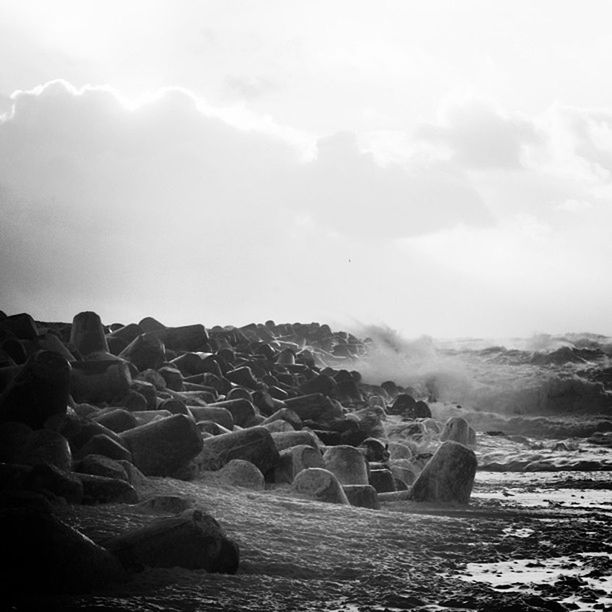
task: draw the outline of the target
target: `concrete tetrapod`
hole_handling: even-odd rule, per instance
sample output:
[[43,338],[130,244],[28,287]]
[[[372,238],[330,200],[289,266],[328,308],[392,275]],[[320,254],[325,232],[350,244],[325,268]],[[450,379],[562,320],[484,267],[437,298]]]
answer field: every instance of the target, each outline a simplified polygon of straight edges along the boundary
[[140,469],[146,476],[167,476],[172,474],[182,466],[195,457],[202,449],[202,439],[193,420],[183,414],[176,414],[123,432],[119,436],[123,444],[131,451],[134,465]]
[[218,523],[214,518],[198,509],[190,509],[175,517],[161,518],[144,527],[113,538],[105,542],[107,549],[114,553],[128,569],[139,570],[146,566],[155,567],[183,567],[189,569],[203,569],[209,572],[236,574],[239,562],[239,550],[237,545],[227,537]]
[[341,485],[335,475],[328,470],[321,468],[308,468],[301,471],[295,478],[292,486],[293,490],[312,499],[319,501],[332,503],[349,504],[347,497]]
[[366,460],[363,454],[356,448],[348,445],[330,446],[325,452],[323,456],[325,463],[325,467],[334,474],[343,485],[365,485],[369,484]]
[[419,475],[412,488],[411,499],[421,502],[468,504],[474,481],[477,465],[477,461],[474,451],[457,442],[446,440],[438,449]]

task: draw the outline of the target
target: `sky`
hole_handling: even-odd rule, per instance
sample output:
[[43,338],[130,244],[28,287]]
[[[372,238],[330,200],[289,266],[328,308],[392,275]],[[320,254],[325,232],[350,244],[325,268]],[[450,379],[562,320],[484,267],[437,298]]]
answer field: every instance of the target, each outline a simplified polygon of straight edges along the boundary
[[106,323],[137,321],[150,314],[168,325],[327,321],[339,328],[384,324],[409,336],[498,337],[586,331],[612,335],[612,240],[612,36],[612,4],[604,1],[365,1],[105,0],[0,0],[0,309],[9,314],[27,311],[40,320],[69,320],[80,310],[96,310]]

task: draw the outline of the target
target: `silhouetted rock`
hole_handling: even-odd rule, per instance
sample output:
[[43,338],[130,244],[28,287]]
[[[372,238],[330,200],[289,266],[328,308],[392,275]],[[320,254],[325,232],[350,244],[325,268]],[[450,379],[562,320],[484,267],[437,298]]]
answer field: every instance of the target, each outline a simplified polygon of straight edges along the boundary
[[234,574],[237,570],[239,563],[239,550],[237,545],[229,539],[215,519],[200,510],[186,510],[181,516],[159,519],[144,527],[130,531],[105,542],[107,548],[119,558],[125,567],[131,570],[139,570],[145,567],[183,567],[189,569],[203,569],[209,572]]
[[70,364],[65,358],[53,352],[47,351],[39,351],[31,356],[26,363],[4,390],[0,397],[0,422],[17,421],[24,423],[35,429],[42,428],[49,419],[65,415],[69,397],[70,377]]
[[26,508],[0,510],[0,536],[4,558],[11,561],[4,564],[3,579],[0,583],[0,593],[25,594],[32,593],[33,589],[38,593],[63,593],[86,592],[125,578],[125,572],[115,556],[79,532],[50,515]]
[[73,319],[70,338],[70,344],[83,356],[96,352],[108,352],[109,350],[103,326],[99,316],[94,312],[87,311],[77,314]]

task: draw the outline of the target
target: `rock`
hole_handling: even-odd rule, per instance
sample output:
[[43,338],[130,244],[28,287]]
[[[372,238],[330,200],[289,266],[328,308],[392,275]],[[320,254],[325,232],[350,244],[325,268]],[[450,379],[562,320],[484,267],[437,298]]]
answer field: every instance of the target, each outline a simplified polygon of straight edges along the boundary
[[410,459],[404,458],[391,460],[389,465],[393,475],[397,480],[401,480],[405,485],[411,485],[422,470],[413,464]]
[[0,462],[11,463],[15,463],[18,455],[21,450],[25,445],[32,431],[30,427],[24,423],[15,421],[8,421],[0,424]]
[[12,334],[17,338],[24,340],[32,340],[36,339],[39,333],[37,326],[33,318],[28,313],[21,313],[14,315],[8,316],[1,320],[0,324],[0,328],[6,330]]
[[81,503],[91,505],[109,503],[122,503],[133,504],[138,503],[139,499],[137,491],[125,479],[111,478],[95,475],[80,473],[75,473],[83,485],[83,499]]
[[285,421],[291,425],[293,430],[294,429],[300,430],[303,425],[303,423],[299,416],[296,413],[285,407],[284,407],[274,412],[263,421],[263,424],[271,423],[279,419],[281,419]]
[[180,516],[159,519],[144,527],[130,531],[125,534],[112,538],[106,542],[106,547],[119,558],[125,567],[138,570],[144,567],[182,567],[193,570],[203,569],[209,572],[234,574],[237,570],[239,563],[239,550],[237,545],[227,537],[216,520],[199,509],[185,511]]
[[81,504],[83,497],[83,486],[79,479],[70,471],[64,471],[50,464],[39,464],[34,466],[24,474],[23,481],[23,488],[33,491],[43,492],[47,491],[58,497],[64,498],[68,503],[75,504]]
[[301,471],[295,478],[292,487],[294,491],[317,501],[344,504],[350,504],[343,489],[335,475],[328,470],[321,468],[309,468]]
[[165,327],[161,329],[151,329],[149,333],[158,338],[164,344],[166,348],[175,351],[200,351],[208,349],[208,335],[204,326],[200,324],[194,324],[185,326],[173,327]]
[[286,421],[281,419],[279,419],[269,422],[262,422],[262,426],[269,430],[272,433],[278,433],[295,431],[293,427]]
[[76,471],[83,474],[89,474],[128,481],[128,477],[122,464],[114,460],[102,455],[95,455],[91,454],[84,457],[79,462],[77,466]]
[[380,503],[376,489],[370,485],[343,485],[343,489],[349,502],[353,506],[374,509],[380,509]]
[[365,485],[369,484],[367,470],[367,465],[363,454],[357,449],[346,444],[327,448],[323,456],[326,469],[333,473],[343,485]]
[[132,461],[132,454],[126,447],[126,445],[109,436],[104,433],[93,435],[80,449],[77,456],[83,457],[91,454],[98,455],[102,455],[115,460],[125,460]]
[[283,450],[295,446],[305,444],[317,449],[320,444],[320,442],[315,434],[309,431],[304,430],[302,431],[295,431],[272,433],[272,438],[276,447],[279,452]]
[[165,410],[144,410],[142,411],[136,411],[132,412],[137,422],[137,426],[140,426],[164,419],[173,415],[170,412]]
[[137,490],[148,485],[150,482],[148,478],[135,466],[129,461],[125,460],[119,460],[118,463],[122,465],[126,474],[128,482]]
[[38,351],[31,356],[26,363],[4,390],[0,396],[0,422],[13,421],[23,422],[34,429],[41,429],[48,420],[54,417],[65,415],[69,398],[70,376],[71,367],[66,359],[56,353],[48,351]]
[[219,406],[208,406],[204,407],[196,406],[188,406],[189,411],[196,421],[212,421],[231,431],[234,426],[234,420],[232,415],[227,408]]
[[369,472],[369,484],[375,488],[378,493],[383,493],[395,491],[396,487],[393,474],[390,469],[371,469]]
[[214,472],[216,480],[221,484],[258,490],[264,490],[264,476],[260,470],[251,462],[240,459],[232,459],[219,470]]
[[70,379],[70,392],[76,402],[111,402],[123,398],[128,392],[132,383],[132,380],[128,364],[123,362],[103,360],[99,361],[78,362],[73,364]]
[[169,476],[196,456],[202,449],[202,440],[194,421],[185,415],[178,414],[131,429],[120,434],[121,440],[130,451],[132,455],[132,461],[146,476]]
[[420,474],[413,485],[411,496],[413,500],[423,502],[468,504],[474,481],[477,463],[474,452],[458,442],[447,440],[441,445]]
[[131,323],[114,330],[109,334],[107,334],[106,338],[109,350],[112,354],[117,355],[129,345],[135,339],[145,331],[140,326],[134,323]]
[[131,412],[121,408],[112,408],[94,417],[95,421],[103,425],[117,434],[137,426],[137,421],[135,417]]
[[457,416],[453,416],[448,419],[445,424],[442,432],[440,435],[440,441],[450,440],[468,446],[470,441],[470,432],[469,434],[470,427],[468,423],[464,418]]
[[359,447],[363,452],[367,462],[383,462],[388,460],[390,456],[388,449],[388,444],[384,443],[380,440],[376,438],[368,438],[362,442]]
[[262,427],[255,427],[212,437],[203,441],[201,453],[194,459],[199,471],[214,471],[221,468],[233,459],[241,459],[253,463],[264,475],[276,466],[279,459],[279,455],[269,430]]
[[83,356],[96,352],[108,352],[109,350],[103,326],[99,316],[94,312],[80,312],[73,319],[70,337],[70,344]]
[[339,418],[343,418],[343,413],[340,405],[333,402],[326,396],[320,393],[314,393],[316,394],[304,395],[293,398],[286,399],[285,402],[286,407],[291,410],[303,420],[310,420],[325,424]]
[[299,472],[312,467],[325,468],[325,464],[322,455],[318,448],[314,448],[309,445],[303,444],[301,445],[293,446],[280,452],[280,457],[279,462],[274,471],[274,482],[279,483],[292,483]]
[[47,429],[41,429],[32,432],[27,439],[17,455],[16,462],[28,465],[36,465],[41,463],[55,466],[61,470],[67,471],[71,469],[72,463],[72,455],[68,441],[60,434],[54,431]]
[[11,562],[4,565],[0,593],[8,594],[25,593],[65,593],[86,592],[126,578],[125,572],[116,558],[109,552],[79,532],[50,515],[26,508],[0,510],[0,538],[2,542],[3,554]]
[[258,414],[252,402],[247,399],[238,398],[209,404],[210,407],[219,407],[228,410],[232,416],[234,424],[235,424],[241,427],[248,427],[254,424],[257,414]]
[[161,366],[165,359],[165,347],[162,341],[156,336],[151,333],[144,333],[131,342],[120,354],[120,357],[129,361],[139,370],[145,370],[150,368],[157,369]]
[[[401,393],[396,396],[394,401],[388,409],[389,414],[400,415],[407,418],[416,418],[414,415],[416,411],[416,400],[410,395],[406,393]],[[383,387],[384,389],[384,382]]]
[[181,372],[176,368],[168,366],[164,366],[159,369],[159,373],[164,379],[167,388],[176,391],[183,391],[183,376]]

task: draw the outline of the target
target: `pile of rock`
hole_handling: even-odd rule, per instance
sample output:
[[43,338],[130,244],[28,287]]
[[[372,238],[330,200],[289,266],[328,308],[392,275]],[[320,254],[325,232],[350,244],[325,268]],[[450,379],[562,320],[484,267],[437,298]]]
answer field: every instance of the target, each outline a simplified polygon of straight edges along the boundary
[[[86,311],[75,316],[72,324],[38,324],[28,315],[0,316],[0,483],[4,506],[26,503],[33,513],[62,498],[70,503],[141,503],[139,490],[148,477],[171,477],[192,480],[206,478],[222,485],[256,488],[291,487],[296,494],[323,501],[378,509],[381,496],[412,493],[415,500],[467,503],[473,481],[475,435],[467,423],[455,420],[444,427],[433,419],[428,405],[391,381],[378,386],[365,384],[352,366],[368,347],[350,334],[318,324],[253,324],[242,327],[166,326],[149,317],[136,324],[104,326],[96,313]],[[111,568],[107,552],[127,570],[146,565],[180,564],[212,571],[237,571],[238,551],[213,518],[194,510],[107,543],[106,553],[94,553]],[[391,431],[386,420],[389,413],[402,418],[401,427]],[[439,447],[435,454],[418,447],[425,439]],[[167,531],[184,534],[184,538],[168,538]]]

